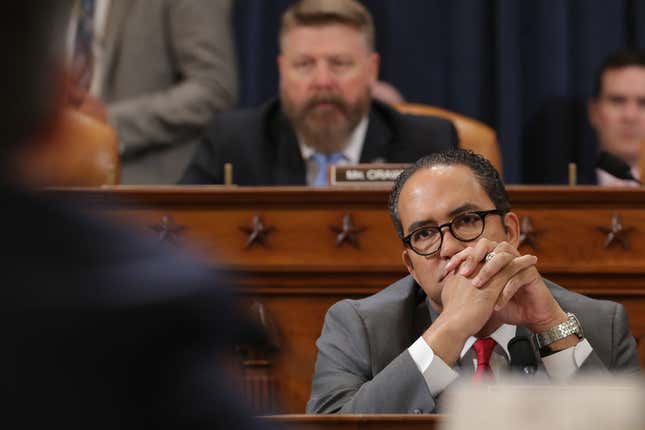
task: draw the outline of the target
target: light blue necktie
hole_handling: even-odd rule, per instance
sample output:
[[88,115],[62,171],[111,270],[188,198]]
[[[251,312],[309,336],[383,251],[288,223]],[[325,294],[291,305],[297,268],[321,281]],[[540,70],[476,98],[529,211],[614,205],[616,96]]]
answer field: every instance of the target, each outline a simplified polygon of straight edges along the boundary
[[337,153],[333,153],[328,155],[320,153],[314,153],[310,158],[315,161],[319,169],[315,179],[312,184],[314,186],[325,186],[329,184],[328,175],[327,169],[328,165],[333,165],[337,163],[345,158],[343,154],[339,152]]

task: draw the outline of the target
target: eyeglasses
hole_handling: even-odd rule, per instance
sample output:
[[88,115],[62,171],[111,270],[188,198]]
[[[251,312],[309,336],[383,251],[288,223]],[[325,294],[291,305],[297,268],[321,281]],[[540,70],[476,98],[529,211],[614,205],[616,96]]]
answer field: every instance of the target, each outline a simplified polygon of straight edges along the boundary
[[448,227],[452,235],[460,241],[465,242],[472,241],[480,237],[484,230],[485,226],[485,219],[487,215],[492,214],[503,215],[504,211],[497,209],[490,210],[465,212],[454,217],[450,222],[437,226],[423,226],[413,231],[403,238],[403,242],[416,253],[422,256],[429,256],[438,252],[442,245],[444,235],[443,228]]

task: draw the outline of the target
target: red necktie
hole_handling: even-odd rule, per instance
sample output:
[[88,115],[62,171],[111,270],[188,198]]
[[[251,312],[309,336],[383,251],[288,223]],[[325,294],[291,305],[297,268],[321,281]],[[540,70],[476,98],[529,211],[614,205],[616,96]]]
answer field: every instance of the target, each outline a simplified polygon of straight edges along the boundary
[[491,355],[496,343],[492,338],[482,338],[475,341],[473,345],[477,357],[477,367],[473,377],[473,381],[480,381],[486,378],[492,378],[493,374],[489,362]]

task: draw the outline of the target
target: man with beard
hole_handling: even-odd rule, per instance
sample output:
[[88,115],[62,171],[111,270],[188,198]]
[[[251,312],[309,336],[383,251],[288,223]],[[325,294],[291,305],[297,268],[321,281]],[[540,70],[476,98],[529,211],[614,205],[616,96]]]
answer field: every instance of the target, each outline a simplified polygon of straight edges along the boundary
[[374,26],[369,12],[356,0],[301,0],[287,9],[282,19],[278,63],[280,75],[280,96],[255,109],[224,113],[215,117],[180,182],[186,184],[223,183],[223,164],[232,163],[234,173],[233,182],[240,185],[327,185],[327,168],[328,164],[349,164],[379,162],[412,162],[424,155],[458,146],[456,131],[450,122],[442,119],[405,115],[371,98],[371,88],[378,76],[379,56],[374,50]]

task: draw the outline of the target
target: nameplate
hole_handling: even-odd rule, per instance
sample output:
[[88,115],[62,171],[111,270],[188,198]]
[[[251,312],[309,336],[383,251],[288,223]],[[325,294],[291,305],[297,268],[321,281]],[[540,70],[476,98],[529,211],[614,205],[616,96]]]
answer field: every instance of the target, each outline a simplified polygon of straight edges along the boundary
[[384,185],[393,184],[398,177],[409,164],[357,164],[353,165],[332,165],[329,169],[330,185],[334,186],[345,185]]

